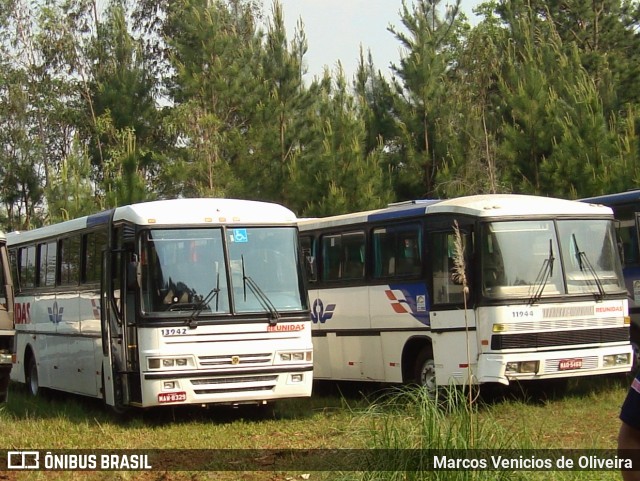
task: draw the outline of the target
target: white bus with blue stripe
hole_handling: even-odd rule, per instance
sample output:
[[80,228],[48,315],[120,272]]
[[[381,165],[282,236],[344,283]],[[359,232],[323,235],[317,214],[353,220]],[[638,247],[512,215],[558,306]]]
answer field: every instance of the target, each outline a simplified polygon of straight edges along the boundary
[[[299,221],[303,248],[311,266],[309,284],[316,379],[370,381],[390,383],[420,383],[433,390],[438,385],[539,380],[630,371],[632,359],[627,300],[616,243],[612,211],[605,207],[549,198],[514,195],[485,195],[438,201],[429,200],[404,203],[373,211]],[[464,259],[464,271],[455,265]]]
[[284,398],[311,396],[313,365],[308,300],[305,288],[296,217],[290,210],[276,204],[226,199],[176,199],[132,205],[30,231],[8,234],[8,243],[16,280],[16,351],[12,379],[26,385],[34,396],[43,387],[100,398],[117,410],[132,407],[192,404],[261,404]]

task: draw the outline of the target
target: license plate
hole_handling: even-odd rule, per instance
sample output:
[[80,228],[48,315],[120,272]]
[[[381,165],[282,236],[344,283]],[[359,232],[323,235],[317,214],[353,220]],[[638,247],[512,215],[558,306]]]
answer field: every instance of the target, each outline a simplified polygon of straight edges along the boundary
[[158,403],[164,403],[183,402],[187,400],[186,392],[173,392],[171,393],[162,393],[158,394]]
[[573,359],[564,359],[559,361],[558,370],[562,371],[566,370],[570,370],[581,369],[583,365],[583,362],[581,358],[575,358]]

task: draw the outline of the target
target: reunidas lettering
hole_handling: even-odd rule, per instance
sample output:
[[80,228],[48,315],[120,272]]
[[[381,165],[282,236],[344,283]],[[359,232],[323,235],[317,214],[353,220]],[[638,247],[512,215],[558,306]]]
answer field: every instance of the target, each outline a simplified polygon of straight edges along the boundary
[[278,324],[274,325],[269,325],[267,328],[267,332],[295,332],[304,330],[305,327],[304,324]]

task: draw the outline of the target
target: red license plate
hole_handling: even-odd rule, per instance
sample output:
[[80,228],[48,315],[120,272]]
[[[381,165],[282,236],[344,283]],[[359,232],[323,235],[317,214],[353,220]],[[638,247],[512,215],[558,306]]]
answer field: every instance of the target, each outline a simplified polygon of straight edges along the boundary
[[558,370],[562,371],[566,370],[570,370],[581,369],[583,365],[583,360],[580,358],[575,358],[573,359],[564,359],[559,361]]
[[186,392],[173,392],[171,393],[162,393],[158,394],[158,403],[164,403],[183,402],[187,400]]

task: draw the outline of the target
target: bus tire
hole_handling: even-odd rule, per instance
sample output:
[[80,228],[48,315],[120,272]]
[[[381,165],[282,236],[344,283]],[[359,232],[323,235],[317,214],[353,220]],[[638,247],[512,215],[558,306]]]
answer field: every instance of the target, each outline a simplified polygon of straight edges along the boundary
[[26,366],[25,376],[27,392],[34,397],[38,395],[41,390],[40,388],[39,381],[37,365],[34,355],[29,356]]
[[426,347],[421,350],[416,359],[414,374],[414,379],[417,384],[425,389],[430,397],[435,397],[437,390],[435,363],[433,357],[432,351],[430,347]]

